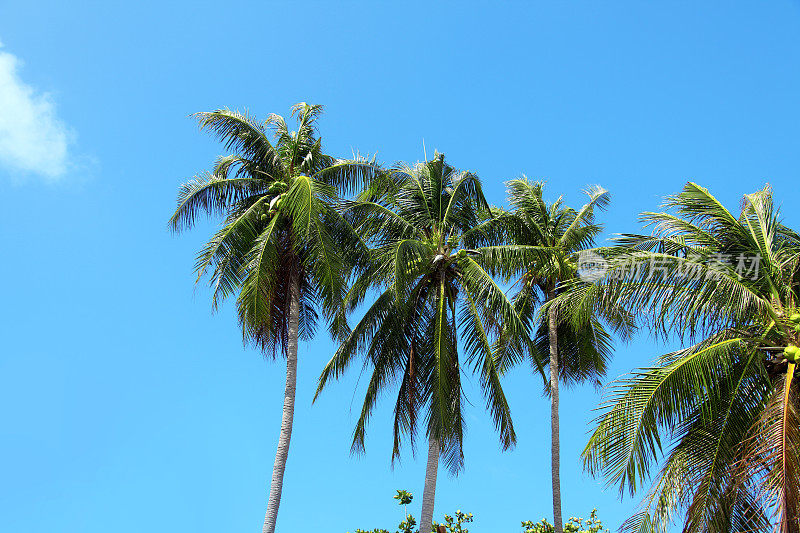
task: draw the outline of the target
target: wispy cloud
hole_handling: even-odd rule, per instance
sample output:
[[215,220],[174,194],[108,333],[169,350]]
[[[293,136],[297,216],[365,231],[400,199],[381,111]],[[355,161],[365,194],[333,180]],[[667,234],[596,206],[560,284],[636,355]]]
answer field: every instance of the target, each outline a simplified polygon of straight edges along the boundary
[[3,50],[0,42],[0,171],[5,170],[11,171],[12,176],[19,178],[35,175],[50,181],[56,181],[65,175],[69,167],[72,132],[58,117],[53,100],[50,95],[38,91],[23,81],[18,74],[22,63],[18,57]]

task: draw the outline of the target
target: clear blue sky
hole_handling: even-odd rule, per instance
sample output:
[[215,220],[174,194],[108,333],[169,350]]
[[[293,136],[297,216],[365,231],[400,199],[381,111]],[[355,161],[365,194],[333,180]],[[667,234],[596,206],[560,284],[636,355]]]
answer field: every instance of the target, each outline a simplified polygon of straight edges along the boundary
[[[284,368],[243,347],[230,304],[212,316],[206,287],[193,288],[193,256],[213,227],[210,223],[177,238],[165,228],[179,182],[208,166],[222,148],[200,133],[187,114],[226,106],[256,114],[286,113],[297,100],[327,105],[321,131],[331,154],[376,153],[385,162],[422,158],[422,144],[445,152],[454,165],[479,172],[494,203],[504,202],[503,181],[521,174],[548,180],[548,193],[579,204],[581,188],[597,182],[613,192],[612,209],[604,216],[609,233],[636,230],[636,217],[693,178],[735,208],[741,195],[770,182],[784,206],[794,203],[800,159],[800,10],[796,2],[606,2],[391,4],[295,2],[291,4],[178,2],[154,3],[5,1],[0,6],[0,277],[3,281],[0,311],[0,531],[6,532],[246,532],[260,529],[280,421]],[[279,520],[279,531],[319,530],[333,533],[396,525],[401,513],[390,496],[401,487],[421,496],[425,465],[410,455],[390,470],[389,400],[373,417],[365,457],[349,456],[350,435],[364,384],[355,370],[311,406],[315,378],[335,347],[323,333],[300,349],[298,407]],[[551,515],[548,404],[529,368],[519,368],[505,380],[520,442],[513,452],[501,453],[478,394],[471,385],[465,472],[456,479],[440,476],[435,516],[460,508],[475,513],[474,532],[519,531],[519,522]],[[585,515],[595,505],[613,530],[634,510],[636,504],[584,475],[578,460],[599,394],[587,385],[566,392],[562,401],[564,515]],[[616,377],[667,349],[644,336],[618,350],[610,375]],[[787,210],[786,220],[797,227],[800,216]]]

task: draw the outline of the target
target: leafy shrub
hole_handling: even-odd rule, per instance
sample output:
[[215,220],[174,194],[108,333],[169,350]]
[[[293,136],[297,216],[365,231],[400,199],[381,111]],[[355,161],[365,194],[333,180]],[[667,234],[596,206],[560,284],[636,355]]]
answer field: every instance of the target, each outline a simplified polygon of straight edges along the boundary
[[[597,516],[597,509],[593,509],[587,519],[572,517],[565,523],[563,528],[565,533],[608,533],[608,529],[604,528],[602,522]],[[443,523],[433,523],[432,533],[436,533],[442,525],[446,533],[469,533],[469,529],[463,526],[472,522],[474,518],[472,513],[467,513],[457,510],[454,515],[445,515]],[[413,494],[404,490],[397,490],[394,498],[403,508],[404,519],[399,523],[396,533],[420,533],[415,528],[417,524],[413,516],[408,513],[407,507],[413,500]],[[554,533],[554,526],[545,519],[536,523],[529,521],[522,522],[523,533]],[[389,530],[377,528],[370,530],[355,529],[354,533],[390,533]]]
[[[593,509],[588,519],[570,517],[569,521],[564,524],[563,529],[565,533],[607,533],[609,530],[604,528],[601,520],[597,516],[597,509]],[[525,521],[521,522],[524,533],[554,533],[554,526],[543,518],[540,522],[534,523],[530,521]]]
[[[445,515],[445,521],[444,525],[447,533],[469,533],[468,528],[463,528],[462,524],[473,522],[473,517],[472,513],[464,513],[460,510],[456,510],[455,518],[450,515]],[[434,522],[431,530],[435,533],[438,529],[439,523]]]

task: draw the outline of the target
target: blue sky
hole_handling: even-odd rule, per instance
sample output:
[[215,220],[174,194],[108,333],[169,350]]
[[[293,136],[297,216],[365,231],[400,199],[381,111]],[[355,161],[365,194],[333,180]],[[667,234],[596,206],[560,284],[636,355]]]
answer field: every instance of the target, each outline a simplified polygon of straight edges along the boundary
[[[177,237],[165,228],[179,182],[207,167],[222,148],[198,131],[188,114],[226,106],[265,116],[303,100],[328,106],[320,128],[330,154],[375,153],[385,162],[421,159],[423,145],[445,152],[452,164],[479,172],[494,203],[504,202],[503,181],[523,174],[548,180],[548,193],[578,205],[583,187],[597,182],[613,192],[613,205],[604,218],[609,233],[635,230],[637,213],[652,209],[689,179],[702,183],[733,209],[741,196],[771,182],[790,226],[800,222],[795,211],[800,113],[800,11],[796,2],[738,2],[368,3],[78,3],[0,2],[0,278],[4,280],[0,313],[0,530],[12,532],[256,531],[261,525],[280,421],[284,368],[243,347],[230,304],[212,316],[207,289],[193,286],[193,257],[214,223]],[[401,487],[422,496],[424,452],[390,469],[389,401],[374,415],[364,457],[349,456],[350,435],[364,382],[354,370],[311,405],[316,377],[335,346],[322,334],[300,349],[298,407],[278,526],[281,531],[312,529],[343,533],[357,528],[394,527],[402,515],[390,496]],[[471,382],[465,472],[455,479],[440,475],[435,516],[458,509],[475,513],[474,531],[519,531],[519,521],[550,516],[548,404],[529,368],[518,368],[504,381],[520,441],[515,450],[503,454]],[[614,530],[637,504],[585,475],[578,461],[600,393],[587,386],[567,390],[562,401],[564,515],[585,515],[594,506]],[[668,349],[644,335],[618,351],[609,376],[617,377]]]

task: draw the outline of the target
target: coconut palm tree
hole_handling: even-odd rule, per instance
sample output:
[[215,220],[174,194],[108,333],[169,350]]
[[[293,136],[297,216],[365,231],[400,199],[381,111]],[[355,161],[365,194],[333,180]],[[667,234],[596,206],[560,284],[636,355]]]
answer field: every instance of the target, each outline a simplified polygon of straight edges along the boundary
[[[380,393],[393,386],[398,386],[394,412],[392,461],[399,456],[404,439],[413,447],[420,419],[424,420],[428,445],[427,464],[419,531],[431,531],[439,458],[453,474],[463,466],[462,444],[465,424],[462,406],[462,374],[468,366],[477,374],[504,450],[515,443],[514,429],[491,347],[496,334],[503,325],[514,334],[528,334],[512,305],[486,270],[486,262],[494,259],[497,251],[490,247],[471,249],[463,248],[480,225],[479,212],[489,210],[477,175],[450,167],[439,153],[433,159],[411,166],[400,164],[382,179],[376,181],[349,206],[348,217],[372,247],[369,261],[361,265],[346,302],[347,311],[357,308],[371,288],[380,292],[321,373],[317,396],[331,379],[339,377],[354,360],[361,357],[373,369],[351,445],[354,452],[364,452],[367,424]],[[459,357],[459,345],[466,358]]]
[[608,192],[597,186],[586,191],[589,201],[577,211],[564,205],[562,197],[549,204],[543,198],[544,183],[524,179],[510,180],[507,184],[508,198],[513,212],[498,211],[487,224],[502,228],[497,234],[510,245],[539,250],[539,254],[527,260],[500,263],[507,278],[515,281],[514,305],[520,317],[535,334],[531,339],[504,335],[499,347],[504,367],[519,361],[524,357],[529,358],[538,368],[549,367],[548,391],[551,402],[551,461],[554,525],[556,533],[561,533],[563,528],[561,505],[560,470],[559,381],[571,384],[591,379],[597,383],[605,373],[612,348],[611,337],[603,326],[602,318],[626,337],[634,324],[626,313],[615,307],[603,313],[589,312],[572,319],[568,309],[561,309],[553,303],[558,295],[588,282],[578,277],[582,253],[586,252],[603,228],[595,222],[595,210],[606,208],[610,200]]
[[598,282],[570,295],[574,304],[581,306],[623,305],[644,317],[656,334],[665,338],[673,335],[689,342],[689,346],[659,357],[652,365],[638,370],[614,383],[583,456],[588,469],[633,495],[638,488],[650,483],[640,511],[626,522],[623,529],[642,533],[667,531],[673,521],[681,520],[684,532],[780,531],[784,533],[799,532],[800,461],[800,422],[797,388],[792,381],[800,332],[798,308],[800,292],[800,235],[782,224],[769,187],[744,197],[738,215],[727,210],[708,190],[689,182],[679,194],[666,199],[664,212],[644,213],[641,218],[652,228],[652,235],[622,235],[617,249],[608,250],[609,270]]
[[350,226],[336,210],[337,189],[362,188],[365,179],[378,171],[375,164],[364,161],[339,160],[323,153],[315,123],[322,110],[322,106],[299,103],[292,108],[292,115],[297,117],[298,130],[290,132],[283,117],[273,114],[263,123],[245,114],[225,109],[195,115],[201,128],[214,134],[231,154],[218,158],[211,171],[181,185],[177,208],[169,222],[173,230],[180,231],[193,225],[198,214],[221,215],[223,224],[198,255],[196,269],[199,280],[208,273],[212,289],[212,304],[215,310],[225,298],[236,294],[238,317],[246,341],[255,343],[267,354],[285,356],[287,364],[286,383],[281,428],[263,529],[264,533],[274,533],[291,435],[296,389],[298,340],[312,338],[319,312],[333,319],[345,293],[349,262],[364,248]]

